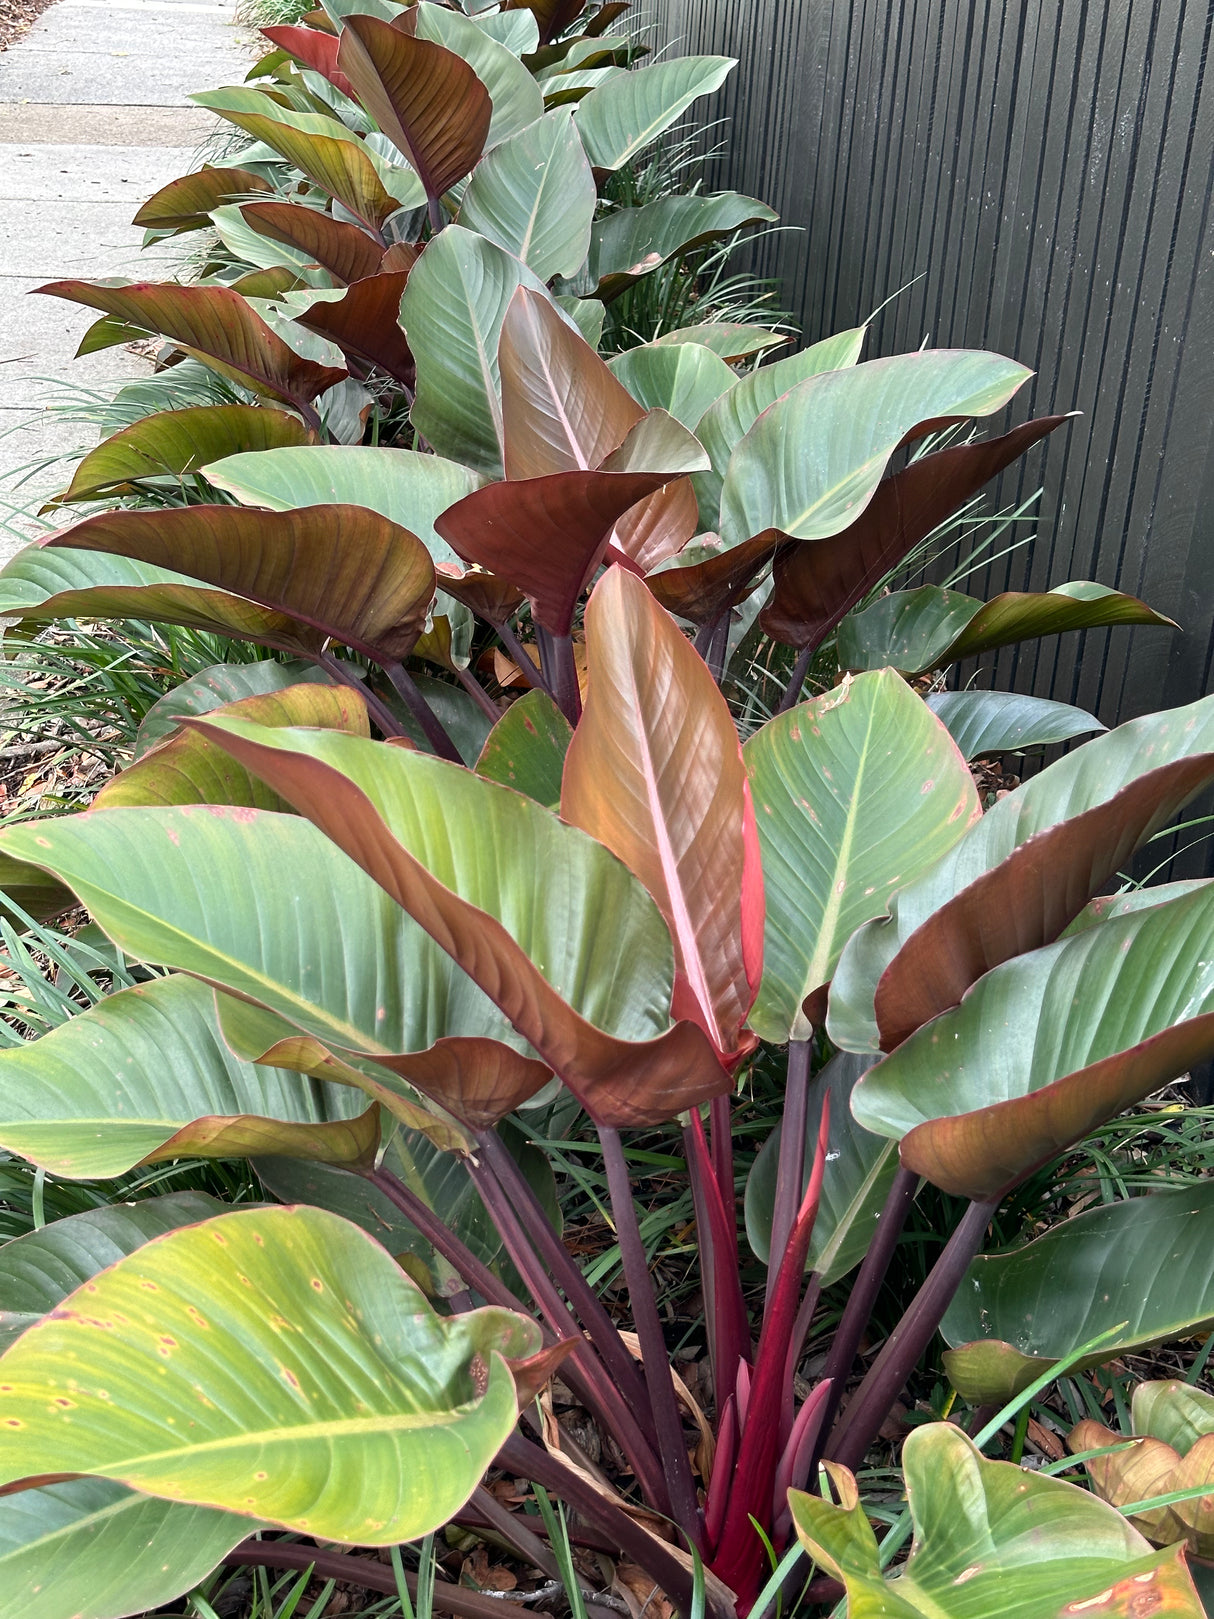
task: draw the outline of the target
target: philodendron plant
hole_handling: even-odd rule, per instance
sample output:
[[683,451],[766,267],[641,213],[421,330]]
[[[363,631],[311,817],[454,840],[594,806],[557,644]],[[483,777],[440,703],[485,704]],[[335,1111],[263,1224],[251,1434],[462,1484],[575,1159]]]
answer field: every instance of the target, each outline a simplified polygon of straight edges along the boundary
[[[862,362],[860,329],[742,372],[763,338],[718,324],[602,359],[595,340],[604,303],[707,230],[734,229],[741,205],[693,197],[663,238],[596,189],[728,70],[696,58],[633,69],[605,31],[618,9],[534,4],[474,15],[379,2],[377,11],[278,33],[272,81],[207,97],[259,142],[241,175],[207,169],[163,192],[145,222],[291,246],[250,285],[60,285],[106,315],[95,341],[152,329],[232,386],[232,402],[146,417],[86,457],[64,498],[104,507],[23,552],[0,573],[0,612],[31,626],[82,616],[188,624],[271,648],[276,658],[208,671],[151,711],[135,758],[85,813],[10,827],[0,837],[5,886],[47,917],[79,904],[145,978],[0,1059],[0,1146],[59,1178],[96,1180],[167,1159],[251,1157],[285,1205],[228,1209],[194,1193],[72,1216],[0,1250],[0,1567],[23,1615],[117,1617],[169,1601],[225,1558],[297,1567],[300,1536],[349,1545],[396,1546],[451,1520],[490,1526],[543,1568],[553,1552],[480,1482],[491,1464],[542,1485],[691,1613],[701,1564],[714,1615],[747,1614],[796,1527],[818,1565],[809,1594],[863,1613],[1200,1613],[1179,1552],[1156,1556],[1115,1511],[1070,1486],[989,1467],[948,1427],[914,1435],[905,1461],[918,1539],[900,1582],[887,1587],[850,1481],[941,1323],[983,1401],[998,1402],[1099,1334],[1104,1355],[1214,1319],[1209,1266],[1180,1270],[1131,1323],[1106,1319],[1112,1280],[1142,1275],[1143,1249],[1090,1217],[1011,1257],[979,1253],[999,1203],[1027,1177],[1214,1049],[1210,885],[1101,897],[1132,855],[1214,779],[1214,699],[1133,721],[1073,751],[983,813],[966,758],[1099,728],[1072,710],[984,693],[922,697],[904,677],[1027,635],[1163,619],[1135,599],[1085,583],[977,604],[952,592],[865,598],[917,544],[1064,417],[933,450],[929,434],[997,416],[1029,374],[993,353],[930,351]],[[681,1131],[696,1220],[714,1408],[693,1459],[633,1195],[625,1133]],[[562,1240],[547,1165],[520,1125],[546,1107],[599,1143],[635,1333],[629,1340]],[[969,1201],[935,1268],[845,1405],[843,1400],[910,1207],[925,1180]],[[788,1049],[785,1115],[745,1185],[745,1231],[769,1278],[761,1308],[743,1292],[730,1101],[761,1041]],[[743,742],[722,688],[737,630],[756,618],[798,654],[780,711]],[[572,1460],[534,1401],[556,1370],[627,1462],[623,1494]],[[406,401],[402,447],[340,442],[351,389]],[[1096,1265],[1104,1288],[1028,1339],[1017,1287],[1052,1295]],[[852,1274],[850,1297],[808,1393],[798,1376],[822,1287]],[[1048,1608],[1018,1525],[1044,1517],[1058,1585]],[[1191,1208],[1140,1200],[1160,1240],[1198,1240]],[[837,631],[840,683],[801,702],[809,661]],[[286,200],[225,203],[283,179],[281,158],[298,172]],[[1000,1576],[952,1592],[991,1543]],[[808,1498],[825,1457],[842,1504]],[[495,693],[477,674],[490,655],[512,682]]]

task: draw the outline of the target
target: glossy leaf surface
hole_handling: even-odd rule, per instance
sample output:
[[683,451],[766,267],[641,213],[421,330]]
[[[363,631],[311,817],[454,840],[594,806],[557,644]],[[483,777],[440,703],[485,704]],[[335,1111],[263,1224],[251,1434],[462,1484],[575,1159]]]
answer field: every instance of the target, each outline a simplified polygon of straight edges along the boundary
[[71,501],[95,497],[130,482],[151,478],[178,477],[198,470],[207,462],[241,452],[258,453],[281,447],[306,445],[312,434],[297,417],[271,407],[230,404],[161,411],[143,418],[106,439],[80,461],[61,500]]
[[[442,1523],[463,1504],[517,1418],[512,1378],[502,1356],[535,1352],[539,1334],[531,1321],[496,1309],[440,1319],[387,1253],[356,1227],[314,1208],[272,1208],[233,1212],[159,1237],[84,1285],[4,1355],[5,1480],[51,1471],[92,1473],[168,1499],[190,1500],[339,1541],[381,1545],[417,1536]],[[488,1367],[487,1386],[478,1394],[470,1363],[479,1355]]]
[[1106,729],[1096,717],[1071,705],[1016,693],[996,691],[967,690],[932,693],[927,698],[928,705],[947,727],[967,761],[1032,750]]
[[243,1063],[231,1054],[219,1032],[211,990],[191,978],[171,976],[116,993],[38,1039],[0,1052],[0,1143],[55,1174],[78,1180],[119,1176],[137,1164],[183,1157],[234,1157],[273,1151],[358,1166],[368,1163],[380,1140],[377,1119],[359,1091],[307,1082],[296,1075]]
[[[195,722],[263,777],[353,857],[451,954],[594,1115],[609,1121],[666,1117],[723,1088],[728,1081],[699,1030],[686,1022],[666,1031],[674,975],[669,938],[659,913],[639,883],[599,845],[523,796],[443,761],[321,732],[273,731],[213,719]],[[510,880],[519,867],[543,875],[542,892]],[[491,847],[510,851],[509,858],[487,859]]]
[[381,268],[384,252],[383,245],[364,229],[312,207],[276,201],[245,205],[241,210],[244,219],[266,237],[301,250],[343,284],[375,275]]
[[[804,1180],[807,1187],[819,1131],[823,1098],[829,1092],[831,1109],[827,1154],[828,1169],[823,1179],[820,1201],[805,1267],[818,1272],[823,1286],[829,1286],[852,1270],[865,1257],[897,1166],[897,1156],[892,1143],[861,1128],[850,1113],[850,1097],[855,1084],[876,1059],[838,1052],[815,1077],[807,1118]],[[771,1230],[781,1130],[779,1124],[762,1146],[748,1176],[745,1197],[746,1232],[752,1249],[765,1264],[770,1262]]]
[[1185,707],[1144,716],[1087,743],[1025,782],[1017,791],[997,802],[935,866],[893,896],[890,917],[864,925],[846,946],[832,988],[828,1029],[834,1042],[848,1050],[880,1050],[873,1000],[877,982],[906,940],[942,905],[1004,859],[1031,836],[1107,801],[1140,776],[1173,761],[1214,750],[1214,699],[1204,699]]
[[247,639],[296,654],[320,650],[323,636],[281,612],[269,610],[227,592],[198,585],[182,575],[119,556],[80,550],[51,549],[37,542],[17,554],[0,572],[0,612],[31,623],[78,617],[107,618],[136,618],[177,624],[239,639]]
[[457,55],[434,42],[406,34],[379,18],[356,13],[346,18],[336,61],[354,87],[360,102],[378,126],[411,161],[429,197],[438,198],[472,170],[484,147],[492,110],[489,94],[471,67]]
[[147,283],[114,286],[76,281],[51,282],[37,290],[96,308],[148,331],[162,333],[195,358],[254,392],[293,404],[306,404],[345,375],[342,370],[314,363],[293,352],[260,318],[245,299],[227,287]]
[[399,320],[401,301],[410,271],[376,273],[350,283],[341,299],[318,299],[295,311],[294,318],[305,328],[330,340],[346,355],[382,371],[408,387],[414,379],[413,358]]
[[763,883],[750,791],[733,718],[705,663],[639,579],[618,567],[609,569],[592,594],[585,615],[589,687],[583,714],[565,758],[561,815],[613,851],[647,888],[665,919],[675,945],[677,1011],[700,1022],[724,1061],[734,1058],[745,1043],[742,1030],[759,984],[763,958]]
[[90,517],[52,542],[53,546],[104,552],[161,567],[170,561],[206,583],[243,596],[375,657],[398,658],[407,654],[421,632],[435,591],[435,574],[428,551],[412,533],[361,507],[326,505],[279,513],[257,512],[231,506],[192,506],[159,511],[122,511]]
[[668,129],[694,100],[719,88],[735,64],[732,58],[716,56],[685,56],[627,73],[616,75],[591,91],[578,105],[575,120],[590,161],[597,170],[617,171]]
[[[588,272],[599,297],[610,299],[675,256],[748,225],[776,222],[778,215],[761,201],[731,191],[705,194],[666,196],[637,208],[615,208],[596,223],[589,247]],[[579,112],[579,127],[585,114]]]
[[569,722],[546,693],[534,689],[513,703],[493,728],[476,763],[476,772],[488,779],[513,788],[549,808],[558,809],[560,805],[563,770],[572,732]]
[[428,243],[409,280],[402,306],[402,319],[417,363],[419,388],[410,414],[415,426],[437,452],[489,475],[502,475],[502,431],[498,345],[505,314],[516,289],[525,285],[542,292],[542,285],[520,261],[479,235],[452,224]]
[[[812,376],[856,365],[868,327],[863,326],[833,335],[791,356],[759,367],[740,379],[707,410],[695,430],[711,459],[711,469],[695,479],[703,528],[713,530],[719,526],[722,486],[732,452],[764,411],[800,383]],[[684,334],[684,341],[699,341],[694,327]],[[670,342],[675,334],[669,334],[663,341]]]
[[356,93],[350,81],[337,67],[338,39],[322,30],[294,25],[265,26],[260,30],[271,42],[307,67],[320,74],[346,96],[356,100]]
[[688,327],[674,329],[657,336],[654,341],[660,343],[696,342],[708,347],[727,363],[733,363],[787,344],[789,338],[786,334],[761,326],[729,322],[707,322]]
[[784,538],[776,531],[768,531],[734,547],[725,546],[717,535],[707,534],[688,544],[646,575],[646,582],[656,598],[667,610],[702,627],[713,623],[725,609],[732,606],[747,594],[759,574],[767,567]]
[[1214,754],[1197,754],[1142,774],[1103,803],[1035,835],[945,903],[912,934],[879,979],[874,1002],[883,1050],[891,1050],[926,1021],[960,1002],[966,991],[983,973],[1025,951],[1052,943],[1088,902],[1152,835],[1170,823],[1183,805],[1214,780]]
[[79,1478],[0,1498],[0,1574],[8,1602],[27,1619],[70,1619],[82,1613],[93,1619],[119,1619],[156,1610],[199,1583],[250,1530],[249,1519],[214,1510],[154,1499],[101,1479]]
[[277,451],[234,456],[205,467],[208,479],[246,505],[266,506],[277,512],[325,504],[360,505],[419,536],[437,562],[454,561],[454,554],[434,529],[436,518],[485,481],[469,468],[439,456],[398,449],[357,446],[315,446],[303,453]]
[[765,411],[731,454],[721,494],[721,537],[735,544],[770,527],[801,540],[828,538],[854,522],[871,500],[893,451],[911,436],[948,421],[988,416],[1004,407],[1030,374],[1024,367],[997,355],[965,350],[931,350],[868,362],[810,377]]
[[1132,1619],[1144,1613],[1200,1619],[1202,1611],[1188,1576],[1174,1549],[1157,1552],[1118,1513],[1071,1483],[1035,1475],[1009,1463],[987,1461],[956,1426],[933,1422],[914,1429],[904,1445],[903,1463],[915,1535],[910,1558],[892,1582],[881,1574],[877,1541],[864,1514],[852,1475],[842,1468],[829,1468],[841,1505],[795,1491],[789,1495],[797,1534],[805,1548],[848,1587],[848,1613],[869,1619],[1068,1619],[1080,1612],[1101,1619]]
[[710,406],[738,382],[737,376],[722,360],[703,345],[690,342],[680,345],[649,343],[626,351],[610,361],[610,369],[644,409],[662,408],[693,431]]
[[1125,915],[994,968],[973,986],[961,1006],[928,1023],[863,1078],[853,1095],[853,1112],[866,1128],[901,1140],[901,1161],[946,1190],[974,1198],[992,1197],[1120,1111],[1214,1053],[1214,987],[1207,962],[1210,927],[1214,924],[1214,891],[1204,887],[1161,906]]
[[986,602],[932,585],[884,596],[862,611],[848,616],[839,627],[838,648],[842,666],[857,669],[891,666],[913,675],[1025,639],[1092,628],[1122,625],[1176,626],[1136,598],[1090,582],[1074,581],[1044,593],[1004,593]]
[[0,1352],[87,1280],[153,1238],[179,1227],[201,1221],[223,1212],[224,1204],[202,1192],[180,1192],[130,1203],[111,1203],[54,1221],[0,1246]]
[[882,479],[867,507],[856,521],[836,535],[793,547],[777,561],[772,594],[760,620],[764,630],[775,638],[798,647],[815,646],[924,539],[971,500],[983,486],[1069,418],[1056,415],[1029,422],[1000,437],[961,445],[917,458],[900,471]]
[[971,1402],[1002,1404],[1053,1364],[1104,1333],[1100,1349],[1073,1367],[1078,1371],[1153,1344],[1205,1332],[1214,1322],[1214,1184],[1203,1182],[1086,1210],[1025,1245],[974,1259],[941,1325],[950,1348],[944,1363],[953,1385]]
[[532,76],[513,52],[473,21],[455,11],[422,0],[417,7],[417,35],[419,39],[433,41],[464,60],[474,70],[477,80],[486,88],[491,104],[491,114],[484,149],[490,150],[539,119],[544,111],[542,92]]
[[[228,804],[275,810],[289,808],[258,779],[249,775],[226,754],[196,732],[180,731],[113,776],[93,799],[90,809],[163,804]],[[223,712],[264,725],[294,725],[341,730],[365,737],[369,735],[367,707],[350,687],[308,682],[242,697],[223,708]],[[178,717],[189,710],[178,708]]]
[[895,674],[888,672],[860,678],[769,721],[747,742],[744,752],[754,795],[767,898],[764,975],[750,1022],[761,1038],[777,1041],[807,1037],[807,1019],[821,1022],[822,1010],[806,1005],[829,981],[844,944],[861,923],[883,912],[893,891],[934,864],[981,813],[972,779],[945,728]]
[[462,197],[459,218],[462,225],[484,236],[526,264],[542,281],[575,274],[586,257],[597,196],[592,173],[569,113],[561,111],[546,114],[499,145],[478,164]]

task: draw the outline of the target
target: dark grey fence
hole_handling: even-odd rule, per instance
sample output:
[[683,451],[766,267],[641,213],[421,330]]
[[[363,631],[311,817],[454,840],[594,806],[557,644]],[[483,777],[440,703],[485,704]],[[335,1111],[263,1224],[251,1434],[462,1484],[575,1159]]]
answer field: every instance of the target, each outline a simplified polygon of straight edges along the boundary
[[1210,689],[1214,641],[1214,233],[1210,167],[1214,153],[1214,65],[1208,62],[1214,0],[659,0],[665,32],[681,49],[732,54],[740,63],[716,107],[730,116],[730,155],[716,179],[769,201],[799,233],[773,237],[758,249],[758,268],[780,275],[809,340],[855,324],[912,280],[875,323],[870,355],[931,345],[990,347],[1037,369],[1020,414],[1077,408],[1084,416],[999,490],[1001,501],[1045,485],[1036,545],[992,567],[970,587],[981,595],[1089,577],[1140,595],[1181,623],[1185,632],[1123,630],[1054,639],[1001,655],[999,683],[1091,707],[1107,722],[1192,699]]

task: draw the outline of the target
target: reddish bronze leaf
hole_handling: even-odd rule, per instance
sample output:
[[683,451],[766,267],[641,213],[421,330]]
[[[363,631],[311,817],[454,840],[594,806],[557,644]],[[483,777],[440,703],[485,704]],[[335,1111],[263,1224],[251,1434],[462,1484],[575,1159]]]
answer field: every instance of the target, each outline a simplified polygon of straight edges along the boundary
[[1108,800],[1030,837],[1004,860],[964,888],[912,933],[879,979],[874,1000],[883,1051],[891,1051],[929,1019],[959,1003],[971,984],[1000,963],[1052,942],[1141,844],[1169,822],[1179,809],[1214,778],[1214,754],[1200,754],[1180,759],[1138,777]]
[[338,639],[377,660],[405,657],[422,631],[435,590],[434,567],[424,544],[407,530],[366,509],[347,505],[324,505],[272,512],[233,506],[198,506],[155,510],[125,510],[102,513],[58,534],[51,543],[55,548],[106,552],[173,569],[277,611]]
[[596,468],[620,446],[645,413],[588,343],[568,325],[550,299],[522,286],[513,295],[504,320],[498,352],[501,381],[505,472],[508,479],[532,479],[555,473]]
[[[539,30],[541,44],[547,43],[563,33],[585,8],[585,0],[508,0],[503,9],[508,10],[529,9],[535,16]],[[616,14],[628,9],[625,5],[604,8]]]
[[883,480],[859,520],[828,539],[799,542],[780,555],[775,564],[773,593],[760,615],[760,626],[773,638],[799,648],[818,645],[858,602],[926,536],[971,499],[983,486],[1071,416],[1060,415],[1035,419],[996,439],[956,447],[925,456]]
[[644,573],[673,557],[694,539],[698,523],[698,505],[691,480],[684,477],[666,486],[633,508],[616,524],[611,537],[611,548]]
[[483,150],[492,114],[492,103],[487,89],[467,62],[442,46],[407,35],[379,18],[357,14],[347,17],[341,35],[337,63],[357,91],[357,97],[381,129],[411,159],[429,196],[435,200],[471,171]]
[[511,617],[523,600],[523,592],[480,567],[473,567],[463,572],[453,563],[438,563],[436,569],[439,586],[457,600],[491,624],[500,625]]
[[665,918],[675,944],[677,979],[675,1012],[701,1023],[724,1063],[733,1064],[754,1041],[742,1032],[762,974],[764,911],[762,877],[753,806],[734,720],[706,665],[639,579],[617,567],[609,569],[589,599],[585,617],[589,681],[585,709],[566,756],[561,797],[562,816],[612,850],[648,889]]
[[208,167],[173,181],[159,190],[143,204],[133,219],[134,224],[148,229],[181,231],[200,228],[211,225],[210,213],[213,209],[249,193],[272,192],[273,188],[258,174],[236,167]]
[[273,240],[300,248],[338,280],[346,284],[375,275],[380,271],[384,252],[382,245],[363,229],[308,206],[281,202],[247,204],[240,212],[262,234]]
[[330,339],[349,357],[378,368],[406,386],[413,386],[416,374],[413,358],[399,320],[400,306],[409,270],[374,275],[352,282],[341,299],[334,301],[321,300],[295,315],[300,324]]
[[261,319],[239,293],[221,286],[190,286],[171,283],[139,283],[117,286],[79,281],[61,281],[47,284],[35,290],[104,311],[131,325],[166,336],[192,356],[255,392],[303,406],[347,375],[343,370],[319,365],[296,354]]
[[699,625],[706,625],[715,621],[725,609],[744,597],[762,570],[788,537],[776,530],[767,530],[740,545],[725,549],[716,549],[717,535],[705,535],[684,550],[689,560],[648,574],[645,580],[658,602],[671,612]]
[[266,38],[307,67],[320,74],[342,93],[354,100],[358,99],[353,86],[337,66],[338,48],[337,38],[329,33],[306,27],[281,25],[264,27],[260,30]]

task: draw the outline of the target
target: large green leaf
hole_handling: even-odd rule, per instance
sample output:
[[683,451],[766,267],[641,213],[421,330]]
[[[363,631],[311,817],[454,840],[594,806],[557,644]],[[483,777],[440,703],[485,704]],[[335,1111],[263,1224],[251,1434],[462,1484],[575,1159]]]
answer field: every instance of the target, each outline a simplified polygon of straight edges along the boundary
[[[270,1011],[281,1021],[258,1048],[233,1042],[226,1014],[225,1035],[249,1060],[261,1059],[287,1033],[309,1041],[302,1071],[335,1072],[323,1059],[336,1052],[340,1077],[363,1088],[415,1125],[417,1086],[450,1094],[452,1106],[484,1103],[487,1123],[545,1085],[550,1074],[487,998],[392,900],[327,838],[300,816],[226,807],[119,809],[9,829],[2,851],[59,874],[111,938],[131,956],[184,970]],[[274,1066],[301,1068],[298,1049],[275,1055]]]
[[[867,1252],[898,1164],[894,1144],[859,1127],[850,1111],[850,1097],[855,1084],[876,1059],[838,1052],[816,1077],[806,1120],[805,1187],[811,1173],[824,1099],[829,1093],[831,1104],[826,1170],[805,1269],[818,1272],[822,1286],[829,1286],[853,1269]],[[769,1263],[772,1221],[782,1126],[778,1125],[762,1146],[748,1176],[745,1195],[745,1223],[751,1248],[764,1263]]]
[[193,979],[174,975],[116,993],[38,1039],[0,1051],[0,1144],[56,1174],[74,1179],[111,1178],[139,1164],[183,1157],[233,1157],[273,1151],[363,1166],[373,1157],[380,1136],[376,1114],[359,1091],[332,1087],[271,1068],[256,1068],[232,1056],[219,1032],[211,990]]
[[514,788],[551,809],[559,809],[564,764],[572,734],[569,722],[546,693],[534,689],[512,704],[490,732],[476,764],[477,772],[486,778]]
[[223,1212],[224,1204],[201,1192],[181,1192],[136,1202],[107,1204],[52,1222],[0,1247],[0,1352],[6,1348],[85,1281],[155,1237],[181,1226],[196,1223]]
[[[695,478],[702,528],[715,531],[719,525],[722,488],[732,452],[765,410],[803,381],[826,372],[856,366],[868,327],[862,326],[829,337],[790,357],[760,366],[739,380],[708,409],[694,429],[711,460],[711,469]],[[682,341],[699,341],[699,328],[688,328],[682,335]],[[670,343],[676,334],[668,334],[658,342]]]
[[[973,1261],[940,1327],[951,1347],[944,1364],[954,1385],[971,1403],[1001,1405],[1064,1356],[1075,1371],[1154,1344],[1208,1330],[1214,1323],[1214,1182],[1207,1181],[1088,1210],[1009,1252],[981,1256]],[[1069,1360],[1075,1350],[1100,1336],[1101,1349],[1077,1364]]]
[[103,513],[87,519],[50,541],[52,547],[102,552],[160,568],[171,562],[207,584],[245,597],[269,610],[285,614],[303,626],[352,646],[373,659],[398,659],[408,654],[424,628],[436,587],[433,563],[423,543],[409,531],[358,505],[324,505],[274,513],[227,505],[198,505],[159,510],[127,510]]
[[1030,374],[1025,367],[997,355],[967,350],[931,350],[882,359],[810,377],[766,410],[732,451],[721,494],[721,536],[732,545],[773,527],[791,537],[806,540],[829,537],[855,521],[870,500],[894,451],[912,435],[946,422],[989,416],[1004,407]]
[[539,1329],[523,1317],[492,1308],[441,1319],[386,1252],[358,1228],[316,1208],[273,1208],[232,1212],[156,1239],[94,1278],[6,1352],[0,1400],[7,1435],[0,1462],[5,1482],[48,1473],[86,1473],[118,1481],[151,1495],[229,1510],[331,1540],[388,1545],[435,1529],[463,1505],[517,1420],[517,1403],[507,1361],[539,1349]]
[[1050,634],[1119,625],[1177,626],[1136,598],[1088,581],[1074,581],[1042,593],[1008,592],[984,602],[957,592],[930,585],[881,597],[868,608],[849,614],[839,626],[838,653],[841,666],[856,670],[891,666],[909,674],[922,673],[1005,645]]
[[299,661],[264,660],[245,664],[222,663],[209,667],[181,682],[149,709],[137,733],[134,753],[136,761],[151,748],[162,742],[178,728],[181,717],[208,712],[249,697],[282,690],[306,682],[332,685],[332,677],[316,666]]
[[[686,1021],[667,1029],[674,981],[670,939],[657,907],[634,877],[600,845],[524,796],[450,763],[328,732],[269,730],[237,722],[205,719],[193,722],[253,769],[365,867],[494,1000],[525,1039],[593,1114],[605,1123],[656,1121],[724,1090],[729,1081],[699,1028]],[[542,889],[516,878],[519,871],[543,874]]]
[[[429,198],[436,199],[469,173],[484,148],[492,110],[488,91],[469,64],[440,44],[407,33],[378,18],[355,14],[348,16],[341,33],[337,60],[341,70],[352,82],[362,106],[415,169]],[[515,58],[472,28],[478,39],[498,50],[522,71]]]
[[674,256],[749,225],[775,222],[779,217],[771,208],[756,199],[732,192],[667,196],[637,208],[620,208],[608,213],[596,223],[589,246],[588,276],[599,297],[609,300]]
[[669,330],[653,340],[659,343],[673,343],[696,342],[708,347],[727,363],[733,364],[787,344],[790,340],[788,335],[762,326],[727,322],[710,322]]
[[966,690],[938,692],[927,697],[928,705],[946,725],[966,760],[988,758],[1008,753],[1029,751],[1106,729],[1096,717],[1074,706],[1018,693],[995,691]]
[[69,501],[94,498],[128,483],[151,478],[176,478],[200,469],[206,462],[241,452],[260,453],[273,448],[305,445],[312,434],[297,417],[269,407],[233,404],[160,411],[148,416],[119,431],[87,454],[77,467],[67,490],[59,499]]
[[559,111],[544,115],[499,145],[478,164],[462,197],[459,221],[521,260],[544,282],[558,275],[573,276],[586,257],[597,196],[593,175],[568,111]]
[[0,613],[31,624],[71,618],[131,618],[173,623],[239,639],[247,639],[294,654],[319,652],[324,636],[281,612],[269,610],[227,592],[202,586],[179,574],[128,559],[96,552],[49,549],[40,541],[20,551],[0,572]]
[[324,504],[362,505],[419,536],[437,562],[453,562],[456,557],[434,529],[435,519],[457,501],[481,486],[485,479],[469,468],[440,456],[407,450],[357,446],[318,446],[302,451],[276,451],[230,456],[203,469],[208,479],[243,503],[282,511]]
[[344,370],[316,363],[291,350],[237,291],[221,286],[178,285],[173,283],[121,284],[59,280],[36,290],[90,306],[150,332],[159,332],[215,371],[256,393],[302,407],[345,376]]
[[977,981],[960,1006],[933,1019],[866,1075],[853,1094],[853,1113],[865,1128],[901,1140],[902,1163],[949,1191],[975,1198],[991,1198],[1122,1110],[1214,1053],[1214,981],[1208,945],[1214,921],[1214,889],[1205,886],[1168,903],[1124,915],[998,966]]
[[864,925],[846,946],[832,985],[828,1027],[832,1041],[846,1049],[879,1051],[880,1041],[874,1008],[874,993],[883,973],[912,934],[938,910],[1036,834],[1109,801],[1137,778],[1176,760],[1214,751],[1214,697],[1184,707],[1141,717],[1081,746],[996,803],[935,866],[902,887],[889,904],[890,917]]
[[610,362],[610,369],[643,408],[665,410],[693,431],[710,406],[738,383],[737,375],[710,350],[693,342],[678,345],[650,343],[625,351]]
[[653,895],[675,942],[676,1010],[700,1023],[725,1062],[733,1063],[748,1043],[742,1029],[759,985],[763,960],[763,882],[750,791],[732,714],[703,660],[637,576],[613,566],[597,585],[584,611],[589,683],[584,710],[565,759],[560,814],[614,852]]
[[502,476],[502,431],[498,345],[503,321],[515,290],[524,285],[543,293],[542,283],[517,259],[478,234],[452,224],[429,242],[410,278],[402,304],[402,319],[417,363],[418,385],[410,419],[436,451],[492,476]]
[[[164,804],[242,804],[262,809],[283,810],[289,808],[258,779],[249,775],[228,755],[194,731],[179,732],[109,779],[92,801],[91,809]],[[265,725],[295,725],[346,730],[363,737],[370,735],[366,705],[350,687],[306,682],[244,697],[224,707],[221,711]]]
[[422,1],[417,7],[417,36],[419,40],[433,41],[467,62],[488,92],[493,110],[484,143],[486,152],[533,123],[543,115],[543,94],[534,79],[514,53],[471,20],[443,7]]
[[397,208],[414,208],[426,200],[419,177],[410,169],[389,165],[335,117],[289,111],[262,91],[246,87],[234,87],[196,94],[191,99],[215,112],[279,154],[367,226],[376,230]]
[[750,1022],[761,1038],[776,1041],[808,1037],[809,1020],[821,1021],[818,992],[830,981],[841,950],[860,923],[883,913],[893,891],[935,863],[981,813],[972,778],[945,728],[896,674],[866,675],[769,721],[746,744],[744,753],[754,795],[767,899],[764,974]]
[[798,1538],[823,1568],[844,1581],[852,1619],[1067,1619],[1085,1612],[1107,1619],[1132,1619],[1143,1614],[1202,1619],[1202,1610],[1177,1548],[1156,1552],[1116,1511],[1070,1483],[1038,1476],[1010,1463],[986,1461],[956,1425],[935,1423],[913,1429],[902,1450],[906,1487],[915,1534],[910,1558],[891,1581],[883,1577],[877,1543],[850,1472],[827,1464],[841,1504],[793,1490],[789,1497]]
[[579,104],[574,118],[591,162],[596,169],[610,171],[621,168],[672,125],[694,100],[719,88],[736,63],[730,57],[682,56],[625,74],[617,74],[595,88]]
[[157,1610],[200,1582],[250,1530],[250,1520],[217,1510],[154,1499],[102,1479],[80,1478],[0,1498],[0,1574],[8,1605],[24,1619],[120,1619]]

